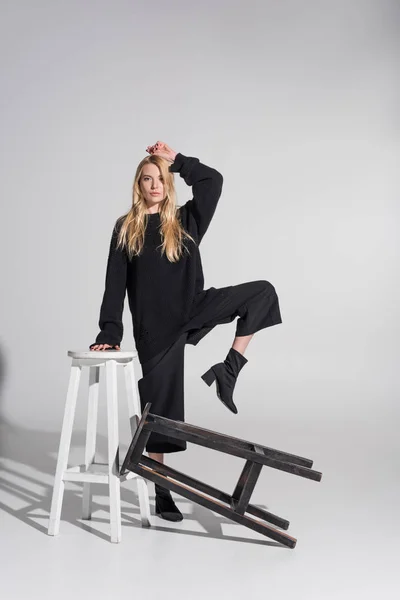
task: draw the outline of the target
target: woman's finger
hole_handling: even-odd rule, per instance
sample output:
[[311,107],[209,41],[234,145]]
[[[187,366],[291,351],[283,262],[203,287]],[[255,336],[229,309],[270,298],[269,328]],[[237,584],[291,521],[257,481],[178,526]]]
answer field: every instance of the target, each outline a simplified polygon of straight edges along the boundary
[[114,347],[118,350],[120,350],[120,346],[118,345],[112,346],[114,345],[106,344],[95,344],[97,345],[90,346],[90,350],[93,351],[104,351],[110,348],[114,348]]

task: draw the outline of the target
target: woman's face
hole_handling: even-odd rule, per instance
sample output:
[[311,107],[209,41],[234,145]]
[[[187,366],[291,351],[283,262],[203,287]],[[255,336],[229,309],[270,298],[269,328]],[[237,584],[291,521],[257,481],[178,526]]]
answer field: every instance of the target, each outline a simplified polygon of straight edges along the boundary
[[139,184],[142,193],[149,209],[162,202],[164,198],[164,182],[158,166],[152,163],[148,163],[143,168]]

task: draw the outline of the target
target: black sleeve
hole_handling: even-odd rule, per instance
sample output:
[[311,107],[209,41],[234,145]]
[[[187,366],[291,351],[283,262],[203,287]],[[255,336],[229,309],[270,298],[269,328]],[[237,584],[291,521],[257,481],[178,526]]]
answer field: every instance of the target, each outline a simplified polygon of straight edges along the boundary
[[213,216],[222,191],[223,177],[217,170],[200,162],[198,158],[186,156],[177,152],[174,162],[169,167],[170,172],[178,172],[184,180],[186,184],[192,186],[193,198],[186,203],[182,208],[191,212],[197,224],[199,243],[207,230]]
[[123,328],[122,317],[126,290],[127,276],[127,257],[125,249],[121,250],[116,248],[119,230],[118,220],[114,227],[111,238],[105,278],[105,288],[100,311],[99,323],[100,331],[96,339],[95,344],[101,344],[120,345],[123,335]]

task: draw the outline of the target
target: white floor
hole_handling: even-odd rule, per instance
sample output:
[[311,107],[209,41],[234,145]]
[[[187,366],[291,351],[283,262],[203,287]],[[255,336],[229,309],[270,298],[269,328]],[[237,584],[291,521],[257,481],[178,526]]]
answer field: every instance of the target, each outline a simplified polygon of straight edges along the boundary
[[[264,467],[251,501],[287,519],[291,522],[288,533],[298,539],[296,549],[288,549],[179,496],[173,494],[185,518],[181,523],[170,523],[154,515],[154,485],[149,483],[152,512],[152,528],[141,528],[135,482],[124,482],[122,490],[123,530],[121,544],[109,543],[108,499],[106,486],[97,485],[93,520],[80,520],[81,490],[80,485],[66,484],[60,533],[56,538],[47,535],[48,517],[60,433],[23,429],[4,421],[0,429],[3,455],[0,492],[1,538],[1,597],[5,600],[43,598],[146,598],[181,599],[220,598],[223,593],[231,599],[292,598],[310,600],[399,597],[399,482],[398,461],[389,437],[380,439],[356,430],[356,424],[342,426],[338,437],[338,423],[329,429],[311,423],[309,428],[292,426],[285,444],[268,444],[313,459],[315,469],[323,472],[322,482],[315,482]],[[239,459],[190,445],[187,451],[169,457],[166,463],[231,493],[242,464]],[[76,436],[70,464],[82,449],[83,431]],[[257,430],[252,441],[263,442]],[[357,434],[353,443],[352,427]],[[126,444],[121,450],[121,458],[126,450]]]

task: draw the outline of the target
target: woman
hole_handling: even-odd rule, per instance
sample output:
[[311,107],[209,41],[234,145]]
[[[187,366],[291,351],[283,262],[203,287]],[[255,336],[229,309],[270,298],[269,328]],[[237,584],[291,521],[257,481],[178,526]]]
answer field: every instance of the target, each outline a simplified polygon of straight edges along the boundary
[[[151,402],[151,412],[171,419],[184,421],[184,348],[187,343],[195,345],[218,324],[229,323],[238,317],[234,341],[224,361],[213,365],[201,378],[210,386],[215,380],[217,396],[230,411],[238,413],[233,400],[233,392],[239,372],[247,362],[244,353],[249,342],[256,331],[282,322],[277,294],[272,284],[264,279],[221,288],[204,289],[204,281],[199,245],[213,217],[222,189],[223,177],[218,171],[200,162],[198,158],[186,156],[171,149],[166,143],[159,141],[145,150],[149,153],[138,165],[133,186],[133,201],[130,211],[118,219],[112,232],[99,322],[100,332],[90,349],[94,351],[112,348],[119,350],[123,334],[122,317],[125,295],[127,289],[136,347],[143,375],[138,384],[142,411],[147,402]],[[164,463],[164,454],[186,450],[186,442],[152,432],[145,449],[151,458]],[[168,520],[182,520],[183,516],[175,504],[169,491],[156,484],[156,513]],[[173,172],[177,172],[192,189],[193,197],[182,206],[177,206]]]

